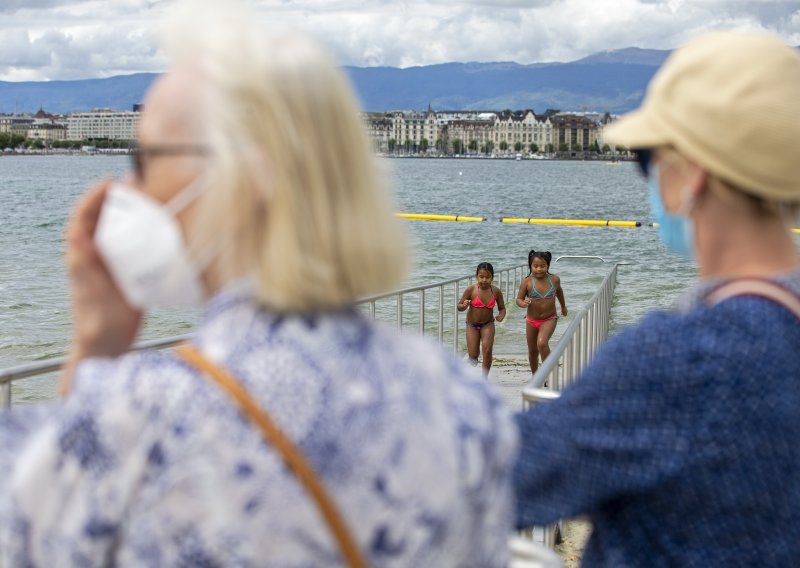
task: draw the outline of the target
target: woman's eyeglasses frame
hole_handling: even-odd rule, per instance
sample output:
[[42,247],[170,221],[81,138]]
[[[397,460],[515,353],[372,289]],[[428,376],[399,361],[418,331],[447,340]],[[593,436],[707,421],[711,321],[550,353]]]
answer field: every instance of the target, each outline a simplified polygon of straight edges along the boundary
[[207,147],[195,144],[160,144],[162,145],[142,146],[136,147],[130,152],[131,164],[135,177],[140,180],[144,179],[145,169],[145,161],[154,158],[168,156],[182,156],[187,155],[206,156],[209,152]]
[[645,178],[649,178],[650,165],[653,157],[653,153],[652,149],[646,148],[642,148],[640,149],[634,149],[632,150],[635,155],[637,159],[637,163],[639,167],[641,172]]

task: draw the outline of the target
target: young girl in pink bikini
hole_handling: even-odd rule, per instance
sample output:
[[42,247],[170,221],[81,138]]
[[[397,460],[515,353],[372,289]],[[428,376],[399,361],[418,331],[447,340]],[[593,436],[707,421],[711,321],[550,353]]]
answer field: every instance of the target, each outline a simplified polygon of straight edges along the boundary
[[555,303],[556,297],[561,305],[561,313],[564,317],[568,313],[559,277],[549,273],[549,267],[552,256],[550,252],[531,250],[528,255],[528,263],[530,270],[530,275],[522,280],[516,300],[517,307],[527,308],[526,323],[526,335],[531,372],[535,373],[538,367],[539,354],[543,362],[550,353],[549,340],[555,329],[558,317]]
[[466,335],[468,356],[472,365],[477,365],[479,350],[482,344],[483,357],[482,366],[484,373],[488,375],[492,362],[492,351],[495,332],[493,310],[496,305],[499,311],[495,321],[501,322],[504,318],[506,313],[503,295],[499,287],[492,285],[493,277],[493,266],[487,262],[481,262],[476,269],[476,283],[466,288],[457,306],[458,311],[463,311],[469,308],[466,318]]

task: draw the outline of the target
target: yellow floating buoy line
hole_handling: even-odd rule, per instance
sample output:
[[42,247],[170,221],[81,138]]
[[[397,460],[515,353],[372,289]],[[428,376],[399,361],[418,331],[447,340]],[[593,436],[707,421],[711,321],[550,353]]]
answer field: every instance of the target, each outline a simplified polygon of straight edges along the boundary
[[447,221],[466,222],[480,222],[487,221],[485,217],[464,216],[458,215],[419,214],[406,213],[396,213],[396,216],[401,218],[415,220]]
[[532,224],[555,225],[592,226],[627,227],[640,227],[642,222],[636,221],[602,220],[578,219],[553,219],[531,218],[502,218],[501,223],[519,223]]
[[[648,223],[644,224],[638,221],[610,220],[575,219],[518,218],[505,217],[500,219],[500,223],[512,223],[554,225],[585,226],[628,227],[638,227],[645,226],[655,228],[659,227],[659,223]],[[488,221],[486,217],[455,215],[404,213],[395,213],[396,217],[412,220],[446,221],[463,222],[481,222]],[[800,228],[795,228],[791,230],[795,233],[800,234]]]

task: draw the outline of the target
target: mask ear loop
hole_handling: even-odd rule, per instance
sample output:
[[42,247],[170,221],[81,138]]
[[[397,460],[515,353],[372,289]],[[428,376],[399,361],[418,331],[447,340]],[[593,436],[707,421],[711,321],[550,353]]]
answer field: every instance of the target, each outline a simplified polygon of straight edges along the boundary
[[181,211],[207,191],[204,176],[199,176],[176,195],[171,198],[168,202],[164,204],[164,208],[174,217]]
[[681,200],[681,204],[677,212],[677,215],[688,218],[698,202],[698,193],[693,191],[689,186],[684,186],[681,190],[680,194]]
[[[206,176],[201,175],[162,206],[174,219],[177,214],[206,193],[207,189],[207,183]],[[196,251],[197,247],[191,247],[187,252],[198,275],[207,269],[215,259],[222,255],[223,251],[230,244],[231,236],[214,239],[210,246]]]

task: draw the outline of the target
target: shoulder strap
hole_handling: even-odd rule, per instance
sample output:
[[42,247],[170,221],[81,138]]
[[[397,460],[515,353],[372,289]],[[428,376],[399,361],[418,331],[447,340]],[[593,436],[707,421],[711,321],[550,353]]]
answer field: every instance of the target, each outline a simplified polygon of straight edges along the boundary
[[196,349],[186,343],[177,348],[177,354],[190,364],[208,376],[233,399],[242,412],[256,427],[260,429],[265,440],[278,450],[284,460],[314,500],[338,543],[348,565],[353,568],[366,568],[367,565],[358,547],[341,514],[309,462],[295,445],[272,420],[265,410],[259,407],[237,379],[209,360]]
[[707,295],[706,299],[711,305],[715,305],[723,301],[736,296],[749,295],[759,296],[770,300],[784,307],[800,319],[800,300],[794,293],[775,283],[764,279],[754,278],[744,278],[731,281],[718,287]]
[[541,295],[536,288],[536,278],[532,274],[530,275],[531,281],[531,288],[529,292],[528,293],[528,297],[534,298],[534,293],[540,297],[541,297]]

